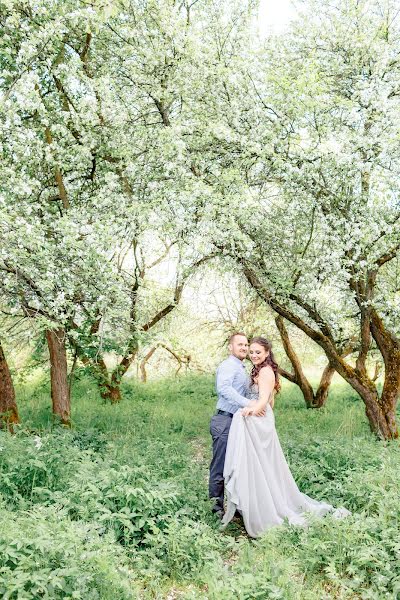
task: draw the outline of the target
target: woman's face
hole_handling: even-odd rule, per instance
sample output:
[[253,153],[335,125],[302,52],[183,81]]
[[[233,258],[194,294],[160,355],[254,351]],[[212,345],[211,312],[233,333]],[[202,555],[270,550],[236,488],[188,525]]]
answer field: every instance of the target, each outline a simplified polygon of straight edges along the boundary
[[254,343],[250,345],[249,354],[251,362],[256,366],[257,365],[262,363],[266,359],[269,354],[269,351],[267,350],[261,345],[257,343]]

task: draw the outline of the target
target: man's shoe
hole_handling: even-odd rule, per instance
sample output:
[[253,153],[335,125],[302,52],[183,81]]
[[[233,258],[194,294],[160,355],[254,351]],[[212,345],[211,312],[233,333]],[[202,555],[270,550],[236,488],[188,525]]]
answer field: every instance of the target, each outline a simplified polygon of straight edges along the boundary
[[213,514],[215,514],[221,521],[224,515],[224,512],[222,508],[217,506],[215,506],[212,510]]

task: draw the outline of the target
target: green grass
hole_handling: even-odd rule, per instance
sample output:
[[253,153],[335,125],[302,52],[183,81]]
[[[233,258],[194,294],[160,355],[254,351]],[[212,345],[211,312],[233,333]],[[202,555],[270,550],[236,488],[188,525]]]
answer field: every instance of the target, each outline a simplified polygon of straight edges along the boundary
[[350,508],[353,516],[340,522],[330,517],[312,523],[305,529],[284,526],[267,532],[259,541],[250,540],[239,523],[232,523],[223,533],[211,512],[206,492],[210,454],[209,420],[216,402],[212,377],[187,377],[146,384],[125,383],[123,401],[115,406],[103,403],[89,379],[76,380],[73,391],[73,431],[62,431],[52,425],[48,385],[44,379],[17,389],[23,426],[16,436],[0,433],[0,509],[4,526],[0,531],[0,593],[5,598],[161,598],[237,599],[270,598],[293,600],[317,600],[333,598],[400,598],[400,544],[397,537],[400,514],[400,493],[397,481],[400,464],[398,443],[382,444],[371,436],[361,403],[347,386],[335,384],[325,408],[308,411],[296,387],[286,384],[277,400],[275,412],[278,432],[291,469],[302,491],[314,497]]

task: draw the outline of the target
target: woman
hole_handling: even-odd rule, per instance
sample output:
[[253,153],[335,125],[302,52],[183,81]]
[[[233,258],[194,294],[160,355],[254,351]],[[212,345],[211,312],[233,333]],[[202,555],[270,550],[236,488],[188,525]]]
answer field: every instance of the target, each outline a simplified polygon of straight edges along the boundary
[[[256,403],[236,413],[233,418],[228,440],[224,471],[225,486],[227,493],[227,509],[222,522],[227,525],[237,510],[241,512],[247,532],[252,537],[257,537],[270,527],[282,524],[285,518],[290,524],[301,525],[306,524],[306,513],[312,513],[321,516],[334,509],[331,505],[314,500],[300,492],[292,476],[282,451],[275,427],[275,422],[273,410],[275,393],[280,391],[278,368],[271,350],[271,343],[263,337],[257,337],[250,341],[249,355],[254,367],[251,372],[250,399]],[[346,509],[337,509],[334,516],[340,517],[350,514]]]

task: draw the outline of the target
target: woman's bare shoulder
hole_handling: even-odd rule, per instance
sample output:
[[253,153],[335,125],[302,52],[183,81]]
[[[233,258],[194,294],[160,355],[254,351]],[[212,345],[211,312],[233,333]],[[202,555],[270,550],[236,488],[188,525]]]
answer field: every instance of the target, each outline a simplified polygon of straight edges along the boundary
[[275,379],[275,375],[273,370],[271,366],[269,365],[264,365],[260,370],[258,376],[259,380],[262,380],[267,381],[271,379]]

